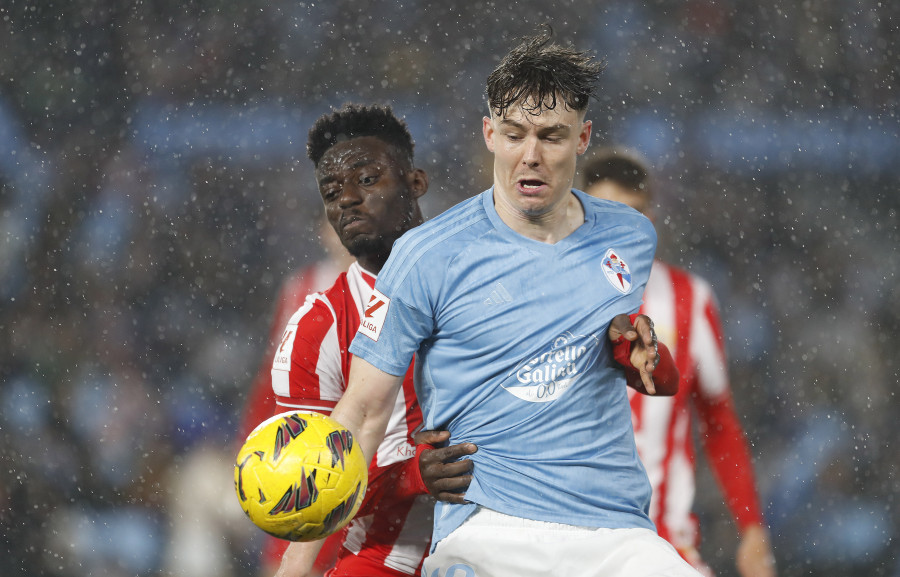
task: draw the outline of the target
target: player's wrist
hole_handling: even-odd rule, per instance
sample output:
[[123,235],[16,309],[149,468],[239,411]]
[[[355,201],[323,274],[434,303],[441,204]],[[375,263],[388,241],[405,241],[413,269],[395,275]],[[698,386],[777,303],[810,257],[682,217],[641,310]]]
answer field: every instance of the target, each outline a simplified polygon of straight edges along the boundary
[[762,522],[763,521],[749,521],[738,525],[738,530],[741,537],[761,535],[768,535],[768,530]]
[[412,470],[409,474],[410,478],[411,487],[415,494],[428,494],[429,492],[425,484],[421,474],[420,463],[420,457],[423,451],[434,449],[433,445],[427,444],[418,444],[416,448],[414,457],[410,460]]
[[[634,342],[629,340],[622,334],[617,339],[612,342],[612,347],[613,359],[621,366],[627,369],[635,369],[631,361],[631,355]],[[633,326],[639,314],[631,314],[628,318]]]

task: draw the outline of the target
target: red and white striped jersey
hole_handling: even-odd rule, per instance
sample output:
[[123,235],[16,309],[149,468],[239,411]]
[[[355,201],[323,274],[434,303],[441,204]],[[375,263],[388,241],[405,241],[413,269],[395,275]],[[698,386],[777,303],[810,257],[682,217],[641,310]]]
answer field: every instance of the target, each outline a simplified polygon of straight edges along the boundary
[[699,536],[696,520],[691,511],[695,492],[695,456],[692,438],[692,406],[699,421],[699,434],[708,458],[734,518],[740,528],[762,521],[748,446],[732,405],[726,358],[718,309],[710,286],[702,278],[655,260],[645,292],[641,312],[652,318],[659,339],[669,347],[680,374],[679,392],[673,397],[655,397],[638,394],[629,389],[637,447],[653,488],[650,515],[662,537],[681,550],[697,547]]
[[[369,472],[369,487],[359,512],[345,531],[344,543],[336,568],[328,575],[417,575],[430,543],[433,500],[411,488],[409,467],[416,466],[413,433],[422,425],[422,416],[415,396],[411,366],[404,380],[390,419],[384,441],[379,446]],[[352,355],[347,351],[357,332],[364,309],[373,291],[375,277],[354,263],[347,272],[339,276],[332,287],[323,292],[310,295],[289,321],[276,351],[272,371],[272,384],[279,412],[292,409],[307,410],[330,414],[346,389]]]

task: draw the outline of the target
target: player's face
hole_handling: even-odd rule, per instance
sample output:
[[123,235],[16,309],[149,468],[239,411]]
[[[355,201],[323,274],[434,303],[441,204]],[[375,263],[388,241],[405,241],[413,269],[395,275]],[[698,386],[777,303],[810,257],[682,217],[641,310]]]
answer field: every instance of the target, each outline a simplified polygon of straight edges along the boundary
[[357,257],[364,268],[377,273],[390,253],[393,242],[409,229],[421,223],[422,218],[417,199],[427,191],[427,177],[422,170],[412,169],[404,162],[398,161],[391,146],[377,137],[365,136],[338,143],[325,152],[316,169],[316,178],[328,220],[351,255]]
[[577,156],[584,153],[590,141],[591,122],[583,120],[583,113],[572,110],[560,103],[552,111],[544,108],[536,115],[517,106],[507,111],[504,116],[493,115],[483,119],[483,133],[488,149],[494,153],[494,174],[495,200],[498,210],[509,210],[531,219],[544,216],[560,206],[570,193],[574,177]]
[[602,180],[587,188],[584,192],[592,196],[625,204],[646,215],[650,207],[649,197],[646,194],[632,190],[610,180]]

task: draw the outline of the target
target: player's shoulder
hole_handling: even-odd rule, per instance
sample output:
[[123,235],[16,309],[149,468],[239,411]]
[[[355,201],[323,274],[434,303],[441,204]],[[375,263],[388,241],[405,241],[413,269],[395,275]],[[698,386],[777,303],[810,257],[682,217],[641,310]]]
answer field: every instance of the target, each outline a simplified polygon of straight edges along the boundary
[[656,231],[651,221],[642,213],[623,203],[594,197],[574,188],[573,192],[581,201],[587,215],[593,215],[596,221],[628,226],[654,238],[656,237]]
[[623,214],[621,215],[640,217],[646,219],[640,212],[623,203],[595,197],[588,194],[578,189],[573,188],[572,191],[583,203],[589,205],[591,211],[614,214]]
[[445,246],[446,240],[454,236],[469,232],[480,223],[488,219],[483,207],[480,194],[463,201],[446,210],[437,216],[406,232],[398,242],[400,246],[417,247],[432,250]]
[[420,263],[427,263],[429,269],[438,268],[453,260],[455,256],[469,246],[466,241],[484,234],[490,227],[489,218],[483,206],[482,193],[467,199],[448,209],[439,215],[408,231],[395,242],[388,261],[379,275],[379,282],[393,282],[403,277]]

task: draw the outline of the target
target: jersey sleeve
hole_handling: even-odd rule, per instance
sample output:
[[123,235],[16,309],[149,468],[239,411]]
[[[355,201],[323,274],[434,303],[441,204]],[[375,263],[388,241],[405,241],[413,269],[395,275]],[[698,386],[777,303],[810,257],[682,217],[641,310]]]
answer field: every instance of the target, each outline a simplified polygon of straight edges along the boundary
[[696,395],[692,396],[697,413],[701,442],[712,470],[725,497],[726,503],[738,527],[742,529],[753,524],[762,524],[762,519],[750,451],[744,432],[734,409],[730,387],[719,312],[710,287],[703,282],[698,288],[698,305],[693,322],[691,352],[696,368]]
[[275,353],[272,368],[272,387],[279,410],[296,409],[330,413],[342,395],[345,385],[342,369],[340,347],[334,313],[327,301],[320,293],[309,296],[304,304],[289,320]]
[[384,372],[399,376],[404,375],[421,343],[431,335],[434,329],[433,304],[428,276],[422,274],[420,267],[414,267],[404,276],[389,273],[386,269],[393,264],[390,258],[378,279],[357,333],[350,348],[350,352],[364,359]]
[[700,422],[700,437],[710,465],[725,497],[726,503],[738,527],[743,529],[750,525],[762,524],[762,519],[749,447],[734,410],[732,401],[730,397],[714,401],[700,400],[695,404]]

